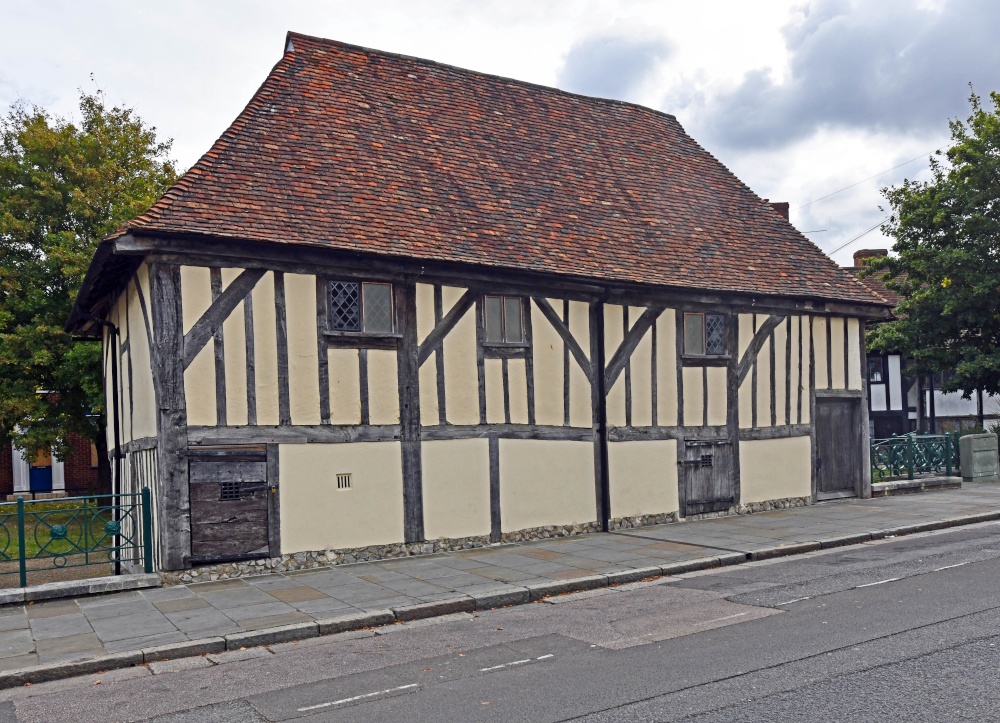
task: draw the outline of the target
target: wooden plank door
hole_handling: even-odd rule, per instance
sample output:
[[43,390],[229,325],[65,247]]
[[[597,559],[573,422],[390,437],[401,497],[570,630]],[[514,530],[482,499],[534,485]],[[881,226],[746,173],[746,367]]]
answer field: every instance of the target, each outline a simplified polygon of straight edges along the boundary
[[864,440],[860,433],[861,400],[857,398],[821,398],[816,398],[816,491],[818,500],[855,496],[862,476],[862,445]]
[[683,516],[728,510],[735,502],[732,475],[732,443],[728,440],[689,440],[684,442],[683,458],[680,464],[683,474]]
[[269,498],[273,491],[267,476],[267,465],[264,453],[249,453],[208,457],[193,457],[189,462],[191,534],[191,554],[189,561],[195,564],[269,557]]

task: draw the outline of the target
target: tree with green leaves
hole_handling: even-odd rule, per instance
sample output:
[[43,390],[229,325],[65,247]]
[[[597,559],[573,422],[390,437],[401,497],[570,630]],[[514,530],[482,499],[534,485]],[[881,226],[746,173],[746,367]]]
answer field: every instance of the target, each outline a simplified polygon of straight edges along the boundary
[[966,121],[950,121],[952,146],[931,159],[932,180],[925,182],[905,181],[902,185],[883,190],[892,211],[882,230],[894,238],[893,255],[874,260],[866,273],[882,275],[888,288],[902,295],[894,320],[872,326],[868,336],[868,348],[899,352],[912,359],[915,370],[923,375],[947,371],[943,391],[960,392],[968,399],[976,390],[1000,394],[1000,93],[993,92],[988,107],[974,93],[970,99],[972,113]]
[[0,121],[0,439],[11,438],[20,449],[31,450],[53,447],[59,456],[66,452],[66,433],[78,432],[104,449],[104,399],[99,342],[75,342],[63,328],[98,242],[122,222],[145,211],[178,178],[174,162],[168,158],[171,142],[158,140],[155,129],[147,125],[129,107],[106,107],[101,92],[80,94],[78,122],[52,116],[43,109],[19,102]]

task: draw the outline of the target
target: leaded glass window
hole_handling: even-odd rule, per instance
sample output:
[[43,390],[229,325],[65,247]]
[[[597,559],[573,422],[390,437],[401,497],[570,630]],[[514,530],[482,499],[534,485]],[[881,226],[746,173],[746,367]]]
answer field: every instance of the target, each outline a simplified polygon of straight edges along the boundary
[[693,356],[723,356],[727,354],[726,335],[726,323],[725,316],[720,314],[708,314],[692,312],[684,314],[684,353]]
[[525,343],[522,313],[522,300],[518,297],[494,296],[486,296],[485,301],[484,317],[485,327],[485,333],[484,338],[487,343],[499,343],[518,344]]
[[392,284],[382,283],[347,281],[331,281],[330,286],[330,314],[329,325],[332,332],[362,332],[372,334],[390,334],[394,332],[394,322]]

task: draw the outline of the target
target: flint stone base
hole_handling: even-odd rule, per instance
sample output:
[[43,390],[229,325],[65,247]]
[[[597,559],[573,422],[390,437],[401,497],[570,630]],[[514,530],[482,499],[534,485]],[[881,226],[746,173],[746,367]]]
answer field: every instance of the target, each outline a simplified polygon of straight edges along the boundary
[[679,521],[679,513],[675,511],[674,512],[615,518],[609,521],[609,531],[632,529],[655,525],[671,523]]
[[740,515],[807,506],[810,501],[810,497],[792,497],[780,499],[734,505],[727,510],[715,512],[692,515],[685,517],[684,520],[698,520],[711,519],[736,515]]
[[[212,581],[266,574],[287,572],[377,560],[392,559],[485,547],[493,543],[487,535],[453,539],[440,539],[416,543],[400,543],[365,547],[303,552],[256,560],[225,563],[177,571],[161,571],[159,575],[165,585]],[[537,527],[501,534],[501,544],[562,537],[600,531],[598,521],[580,524]]]

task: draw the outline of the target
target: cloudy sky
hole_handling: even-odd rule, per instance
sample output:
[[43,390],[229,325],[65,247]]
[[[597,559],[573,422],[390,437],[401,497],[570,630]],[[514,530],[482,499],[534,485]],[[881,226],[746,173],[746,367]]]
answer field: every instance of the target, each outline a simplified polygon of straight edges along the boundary
[[194,163],[241,110],[281,54],[285,31],[292,30],[425,58],[583,93],[632,101],[676,115],[689,132],[761,196],[791,202],[793,223],[825,250],[841,263],[849,263],[854,249],[887,246],[877,229],[847,244],[882,220],[880,187],[927,176],[927,154],[948,144],[948,119],[968,116],[969,82],[982,96],[1000,87],[1000,4],[994,0],[616,0],[457,0],[295,1],[232,0],[152,2],[100,0],[0,0],[0,110],[21,99],[72,117],[79,89],[103,89],[111,102],[128,104],[174,143],[174,156],[184,168]]

